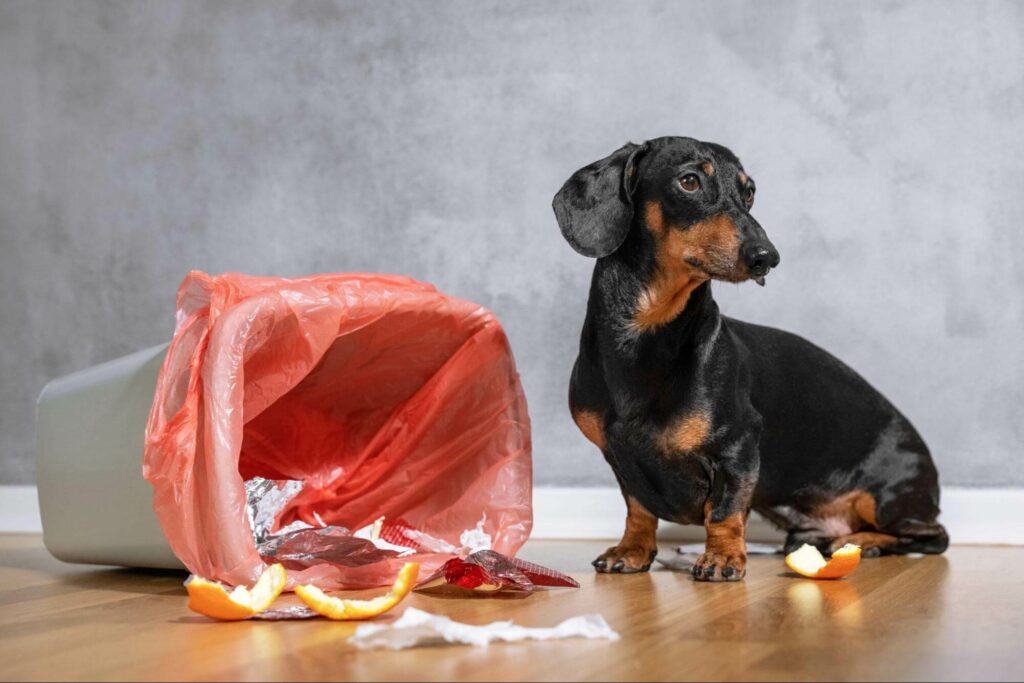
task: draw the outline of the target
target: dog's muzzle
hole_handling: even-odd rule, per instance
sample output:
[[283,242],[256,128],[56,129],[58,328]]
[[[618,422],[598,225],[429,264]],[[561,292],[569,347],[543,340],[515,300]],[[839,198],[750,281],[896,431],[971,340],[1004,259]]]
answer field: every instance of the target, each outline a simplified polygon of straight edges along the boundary
[[764,276],[781,261],[778,253],[770,243],[754,242],[743,246],[742,257],[751,278],[760,285],[764,287],[765,281]]

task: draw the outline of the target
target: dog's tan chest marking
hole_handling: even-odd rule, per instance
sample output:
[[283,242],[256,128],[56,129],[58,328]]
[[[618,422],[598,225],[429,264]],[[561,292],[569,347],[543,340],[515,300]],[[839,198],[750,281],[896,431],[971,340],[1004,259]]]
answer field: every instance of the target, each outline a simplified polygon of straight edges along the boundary
[[659,278],[641,294],[632,323],[635,330],[645,332],[667,323],[674,319],[684,310],[690,295],[705,280],[696,278]]
[[573,418],[579,428],[586,438],[603,451],[607,448],[604,433],[603,417],[597,412],[593,411],[573,411]]
[[669,427],[662,433],[661,445],[663,450],[666,454],[685,453],[693,451],[704,445],[707,441],[710,431],[711,422],[709,414],[703,410],[695,410],[670,423]]

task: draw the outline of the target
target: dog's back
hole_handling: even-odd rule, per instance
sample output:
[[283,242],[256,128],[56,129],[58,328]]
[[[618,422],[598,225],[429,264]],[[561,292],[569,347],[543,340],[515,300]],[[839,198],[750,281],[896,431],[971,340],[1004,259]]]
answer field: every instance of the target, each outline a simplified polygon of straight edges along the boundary
[[909,420],[863,377],[833,355],[796,334],[725,317],[724,324],[745,352],[752,376],[751,401],[766,423],[760,442],[762,467],[754,500],[755,508],[773,516],[782,513],[793,517],[786,526],[808,525],[808,518],[836,515],[836,511],[819,513],[844,495],[859,491],[876,499],[876,525],[883,526],[909,514],[919,520],[934,520],[939,512],[938,475],[926,445]]

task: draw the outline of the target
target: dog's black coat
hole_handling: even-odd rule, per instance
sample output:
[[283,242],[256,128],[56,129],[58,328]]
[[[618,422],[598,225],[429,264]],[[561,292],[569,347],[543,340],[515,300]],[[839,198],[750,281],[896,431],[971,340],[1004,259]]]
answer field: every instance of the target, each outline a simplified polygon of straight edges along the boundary
[[[794,334],[721,316],[711,293],[709,279],[761,279],[780,258],[750,211],[754,189],[737,158],[725,147],[673,136],[627,146],[574,174],[555,198],[554,209],[563,233],[577,251],[597,258],[579,352],[571,377],[570,408],[588,437],[598,445],[614,471],[629,506],[626,537],[594,563],[600,571],[646,570],[652,558],[654,518],[706,525],[709,535],[707,551],[693,570],[696,579],[735,580],[744,576],[743,521],[753,508],[788,531],[787,552],[807,541],[827,551],[840,542],[857,541],[870,553],[943,552],[949,540],[939,523],[939,479],[926,445],[908,420],[863,378],[827,352]],[[678,281],[691,288],[678,314],[671,309],[654,323],[637,324],[638,310],[655,299],[652,282],[664,282],[672,266],[669,243],[687,255]],[[700,189],[688,192],[681,186],[694,176]]]

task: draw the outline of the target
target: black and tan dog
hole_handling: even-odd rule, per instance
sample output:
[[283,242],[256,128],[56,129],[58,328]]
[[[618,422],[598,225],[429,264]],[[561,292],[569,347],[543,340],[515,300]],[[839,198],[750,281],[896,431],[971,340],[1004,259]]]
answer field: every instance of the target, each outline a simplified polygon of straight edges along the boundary
[[615,473],[626,501],[627,517],[623,539],[593,562],[599,572],[645,572],[656,554],[655,533],[659,519],[706,526],[706,549],[692,570],[697,580],[740,580],[746,572],[745,529],[748,512],[756,510],[788,532],[786,552],[806,542],[828,551],[849,542],[861,545],[865,555],[914,552],[941,553],[948,545],[947,533],[936,521],[939,511],[938,476],[926,446],[907,418],[861,377],[829,353],[793,334],[724,317],[711,297],[710,279],[764,282],[765,275],[780,262],[777,251],[751,213],[756,187],[734,154],[722,146],[677,136],[628,145],[573,174],[554,198],[553,207],[563,235],[582,255],[597,257],[578,357],[571,375],[570,408],[579,428],[602,452]]

